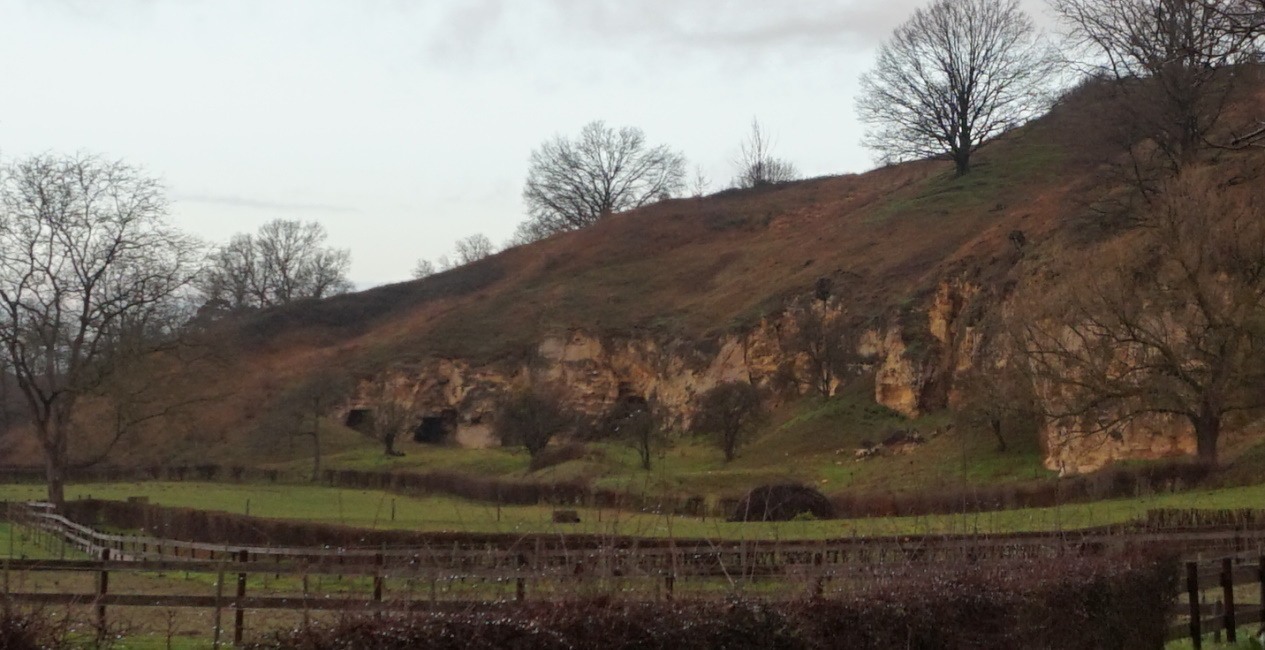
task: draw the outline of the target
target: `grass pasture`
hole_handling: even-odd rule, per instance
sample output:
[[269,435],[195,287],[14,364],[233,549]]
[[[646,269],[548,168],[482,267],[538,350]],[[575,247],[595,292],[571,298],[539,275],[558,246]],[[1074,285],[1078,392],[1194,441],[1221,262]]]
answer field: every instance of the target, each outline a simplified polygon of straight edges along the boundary
[[[810,484],[827,493],[851,491],[903,494],[1053,478],[1054,473],[1044,468],[1036,436],[1009,435],[1007,452],[997,452],[995,439],[983,431],[947,430],[952,418],[942,411],[911,420],[873,402],[873,378],[859,378],[833,399],[803,398],[783,407],[743,445],[736,460],[727,463],[712,440],[678,433],[654,454],[650,471],[642,470],[635,450],[619,439],[586,443],[586,457],[532,471],[527,453],[515,448],[468,449],[403,442],[397,444],[405,456],[386,457],[379,446],[367,445],[326,456],[325,468],[419,473],[442,470],[475,476],[546,482],[581,479],[601,488],[656,495],[698,495],[709,499],[735,497],[760,484],[788,481]],[[868,443],[879,444],[896,431],[917,432],[927,438],[927,443],[902,452],[886,451],[878,457],[858,462],[852,454]],[[306,476],[311,461],[300,459],[272,465],[295,476]]]
[[[743,523],[660,514],[579,509],[581,524],[554,524],[551,506],[496,506],[439,496],[407,497],[376,491],[307,486],[249,485],[152,482],[72,485],[67,497],[121,500],[131,496],[146,496],[155,504],[244,514],[249,500],[249,514],[260,517],[302,520],[372,529],[397,529],[435,531],[557,534],[571,532],[635,536],[716,539],[820,539],[857,536],[1005,532],[1064,530],[1125,522],[1142,517],[1151,508],[1254,508],[1265,502],[1265,485],[1165,494],[1052,507],[970,514],[838,520]],[[43,498],[42,487],[31,485],[0,485],[0,500],[29,500]]]

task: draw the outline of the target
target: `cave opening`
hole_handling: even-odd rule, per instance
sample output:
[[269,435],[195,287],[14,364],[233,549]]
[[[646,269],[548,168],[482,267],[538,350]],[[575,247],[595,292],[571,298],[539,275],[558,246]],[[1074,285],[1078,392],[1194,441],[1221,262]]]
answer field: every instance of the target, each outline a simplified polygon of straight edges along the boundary
[[445,441],[446,433],[446,428],[442,417],[427,416],[422,418],[420,423],[414,430],[414,441],[418,443],[429,444],[439,444]]
[[413,429],[413,437],[415,442],[425,444],[442,444],[449,441],[456,429],[459,415],[454,409],[446,409],[436,415],[430,415],[422,417],[420,423]]
[[372,409],[352,409],[348,411],[344,424],[347,427],[362,433],[368,433],[372,423]]

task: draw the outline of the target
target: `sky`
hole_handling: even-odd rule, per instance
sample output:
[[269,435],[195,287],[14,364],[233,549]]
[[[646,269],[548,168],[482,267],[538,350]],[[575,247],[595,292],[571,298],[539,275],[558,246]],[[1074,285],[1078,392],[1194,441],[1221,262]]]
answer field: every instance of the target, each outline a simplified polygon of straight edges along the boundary
[[[554,135],[575,135],[589,120],[642,128],[650,144],[668,144],[722,190],[734,175],[733,162],[754,118],[774,137],[775,152],[809,177],[863,171],[873,165],[853,109],[859,76],[871,65],[876,48],[921,2],[915,0],[168,0],[0,0],[0,162],[38,153],[91,153],[137,165],[165,182],[175,223],[212,243],[278,218],[320,221],[330,233],[330,243],[352,251],[351,279],[360,287],[405,280],[418,259],[450,254],[456,239],[480,232],[503,243],[524,215],[521,193],[531,150]],[[1040,0],[1023,0],[1023,6],[1045,24]]]

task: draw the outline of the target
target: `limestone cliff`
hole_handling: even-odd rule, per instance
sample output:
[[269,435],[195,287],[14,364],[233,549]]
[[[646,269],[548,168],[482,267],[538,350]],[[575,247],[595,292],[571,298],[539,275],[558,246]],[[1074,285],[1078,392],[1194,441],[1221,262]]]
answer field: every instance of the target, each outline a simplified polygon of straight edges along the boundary
[[[711,341],[659,340],[652,337],[612,337],[578,330],[540,340],[530,361],[475,366],[462,359],[437,359],[415,366],[391,369],[387,380],[397,401],[408,403],[419,419],[450,421],[450,435],[460,444],[477,447],[493,444],[490,423],[501,397],[515,388],[541,382],[558,388],[570,408],[597,417],[623,398],[655,399],[679,428],[690,425],[696,396],[723,381],[742,380],[766,388],[774,400],[809,391],[807,381],[786,381],[803,370],[802,353],[788,347],[786,332],[797,328],[797,310],[789,309],[742,333],[727,334]],[[922,308],[906,309],[855,337],[863,371],[875,376],[874,401],[909,417],[950,406],[955,400],[954,381],[975,365],[999,362],[978,323],[984,313],[1001,308],[996,298],[971,282],[957,280],[941,282]],[[1180,421],[1156,420],[1136,423],[1107,435],[1083,436],[1065,426],[1049,424],[1041,430],[1046,467],[1068,474],[1095,470],[1117,459],[1160,458],[1190,453],[1195,443]],[[349,410],[374,408],[362,390]]]

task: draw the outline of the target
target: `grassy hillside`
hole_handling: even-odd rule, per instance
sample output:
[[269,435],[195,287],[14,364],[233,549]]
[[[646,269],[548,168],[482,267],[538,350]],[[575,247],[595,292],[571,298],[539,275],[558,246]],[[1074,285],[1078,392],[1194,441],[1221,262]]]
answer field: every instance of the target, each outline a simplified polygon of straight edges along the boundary
[[[1072,96],[1050,114],[983,147],[968,176],[957,178],[948,162],[925,161],[886,167],[859,175],[825,177],[751,190],[727,190],[707,197],[671,200],[608,218],[593,227],[514,249],[428,278],[271,310],[219,326],[207,336],[213,353],[194,370],[201,396],[192,406],[122,441],[112,459],[122,465],[197,462],[307,468],[309,442],[271,424],[276,404],[293,387],[328,369],[363,374],[435,358],[461,358],[476,363],[526,359],[545,335],[576,329],[607,336],[645,336],[706,346],[722,333],[745,330],[795,297],[809,294],[818,277],[833,277],[837,294],[859,321],[908,323],[914,329],[926,327],[921,311],[944,278],[963,277],[999,293],[1102,232],[1085,226],[1092,201],[1114,190],[1078,126],[1093,109]],[[617,443],[595,445],[589,456],[533,474],[542,478],[583,476],[603,485],[637,485],[656,491],[716,494],[775,479],[791,478],[837,489],[905,491],[969,484],[979,485],[1047,477],[1035,438],[1014,439],[1004,454],[981,432],[948,429],[950,414],[933,414],[911,423],[873,403],[871,386],[862,379],[832,400],[805,399],[785,405],[728,466],[707,442],[680,437],[648,473],[638,470],[631,451]],[[471,451],[404,444],[405,458],[385,459],[371,441],[331,421],[324,431],[329,466],[368,469],[453,469],[486,475],[527,476],[526,456],[509,450]],[[858,462],[851,455],[863,441],[879,442],[898,430],[917,430],[929,440],[911,452]],[[11,435],[0,442],[10,463],[39,463],[38,449]],[[1021,256],[1008,238],[1021,230],[1028,243]],[[1229,454],[1256,453],[1245,443]]]
[[949,271],[987,263],[1007,252],[1006,235],[1014,229],[1041,232],[1065,204],[1066,185],[1078,176],[1062,145],[1047,136],[1059,127],[1054,116],[1010,135],[982,150],[975,173],[956,179],[948,165],[933,162],[911,163],[854,176],[826,177],[752,190],[730,190],[704,198],[671,200],[610,218],[592,227],[500,253],[482,261],[420,280],[270,311],[253,318],[245,327],[247,343],[267,349],[284,344],[323,342],[396,358],[422,358],[434,355],[486,360],[521,354],[547,333],[576,328],[622,335],[639,332],[699,339],[746,326],[782,306],[788,297],[808,292],[819,276],[839,277],[851,303],[876,316],[919,297]]

